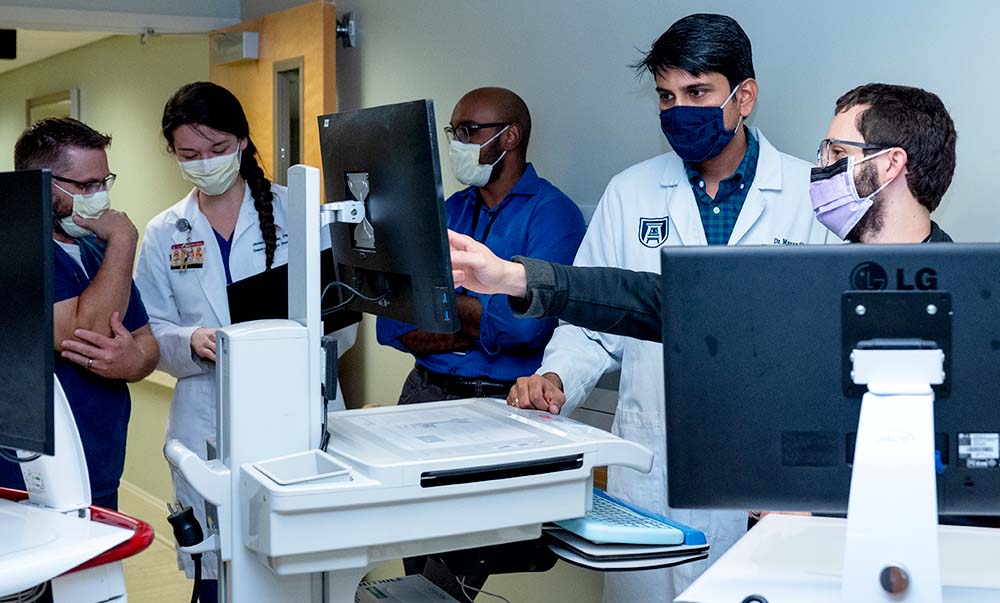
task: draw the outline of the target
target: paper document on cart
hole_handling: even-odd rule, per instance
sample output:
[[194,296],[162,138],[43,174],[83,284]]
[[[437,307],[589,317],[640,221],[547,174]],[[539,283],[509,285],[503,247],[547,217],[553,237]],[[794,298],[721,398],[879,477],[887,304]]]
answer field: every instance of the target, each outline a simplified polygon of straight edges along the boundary
[[391,451],[401,458],[416,458],[429,459],[481,455],[490,453],[537,449],[567,443],[567,436],[563,431],[534,421],[516,420],[509,411],[503,414],[490,403],[460,404],[433,407],[429,404],[413,405],[412,409],[395,407],[395,412],[388,413],[370,412],[336,417],[337,429],[365,435],[365,440],[378,442],[385,450]]

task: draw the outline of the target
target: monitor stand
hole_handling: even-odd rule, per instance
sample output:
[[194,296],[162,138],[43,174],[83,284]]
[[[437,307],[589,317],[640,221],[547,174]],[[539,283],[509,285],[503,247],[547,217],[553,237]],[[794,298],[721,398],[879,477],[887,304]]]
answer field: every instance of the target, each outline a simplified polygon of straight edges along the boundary
[[854,382],[869,386],[863,398],[853,468],[847,520],[811,517],[767,516],[675,600],[679,603],[705,603],[717,601],[740,601],[744,603],[776,603],[782,601],[809,601],[814,603],[897,602],[915,603],[972,602],[1000,599],[1000,577],[991,564],[1000,545],[1000,530],[938,526],[934,452],[933,391],[930,385],[942,383],[944,354],[938,349],[894,349],[890,346],[882,349],[855,349],[851,356]]
[[938,349],[855,349],[852,355],[855,383],[869,385],[862,400],[849,499],[843,577],[843,601],[904,602],[938,603],[942,601],[938,535],[934,437],[934,393],[930,385],[943,382],[943,353]]
[[53,376],[54,440],[55,456],[42,455],[35,460],[21,464],[23,478],[32,505],[62,513],[74,513],[82,517],[89,517],[89,507],[91,503],[91,494],[87,464],[75,420],[64,391],[57,377]]
[[72,411],[58,379],[53,376],[54,444],[56,456],[43,456],[21,465],[29,501],[17,503],[0,499],[0,600],[61,576],[62,582],[53,582],[53,590],[70,589],[77,601],[92,600],[117,601],[126,599],[109,598],[112,591],[124,594],[124,581],[120,563],[81,571],[68,577],[64,573],[129,539],[135,531],[90,520],[91,495],[86,460]]

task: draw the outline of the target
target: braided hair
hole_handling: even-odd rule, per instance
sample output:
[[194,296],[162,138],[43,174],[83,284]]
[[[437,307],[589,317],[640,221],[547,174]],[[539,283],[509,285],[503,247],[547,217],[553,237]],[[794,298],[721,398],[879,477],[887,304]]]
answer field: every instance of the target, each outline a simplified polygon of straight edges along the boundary
[[257,160],[258,151],[249,135],[249,125],[244,111],[238,99],[226,88],[210,82],[195,82],[179,88],[166,103],[161,122],[162,133],[167,142],[169,151],[174,153],[173,136],[176,129],[184,125],[201,125],[248,140],[241,157],[240,174],[248,184],[259,219],[259,226],[265,245],[266,269],[271,270],[277,246],[277,240],[271,184]]

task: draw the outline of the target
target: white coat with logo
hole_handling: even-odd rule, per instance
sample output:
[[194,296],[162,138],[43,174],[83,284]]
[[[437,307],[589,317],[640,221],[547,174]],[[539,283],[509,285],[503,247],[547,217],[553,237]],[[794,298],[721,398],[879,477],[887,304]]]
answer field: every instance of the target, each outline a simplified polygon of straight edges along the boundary
[[[208,219],[200,211],[195,189],[186,197],[151,220],[146,229],[135,278],[150,318],[151,327],[160,348],[159,369],[177,378],[166,431],[166,440],[176,438],[204,459],[206,455],[206,440],[216,438],[216,380],[215,363],[193,356],[190,344],[192,333],[199,327],[220,328],[231,324],[226,287],[226,277],[220,249]],[[254,201],[247,186],[231,240],[230,273],[234,282],[265,271],[265,249]],[[272,184],[273,208],[278,245],[272,266],[286,265],[288,253],[288,233],[285,227],[287,188]],[[202,268],[171,269],[171,247],[188,242],[204,242],[204,264]],[[177,501],[192,507],[204,530],[206,526],[203,499],[182,479],[174,474],[174,491]],[[337,331],[338,348],[341,353],[353,345],[356,335],[356,325]],[[217,560],[215,554],[206,554],[203,559],[204,578],[216,579]],[[189,555],[180,556],[189,577],[194,575]],[[176,225],[184,218],[190,226],[190,231],[180,231]]]
[[[594,332],[569,325],[560,325],[548,345],[538,374],[557,372],[564,384],[567,401],[561,413],[569,414],[588,396],[604,372],[621,369],[619,399],[613,426],[614,433],[649,447],[655,454],[653,469],[648,475],[620,467],[609,467],[609,492],[616,496],[704,531],[711,547],[711,559],[670,569],[605,574],[605,603],[670,602],[746,531],[746,511],[673,510],[667,507],[663,365],[661,344]],[[612,178],[596,210],[574,263],[583,266],[606,266],[659,273],[662,245],[707,245],[699,210],[682,160],[675,153],[666,153],[630,167]],[[810,164],[779,152],[754,128],[760,147],[756,173],[728,244],[734,245],[826,244],[829,232],[815,220],[809,197]]]

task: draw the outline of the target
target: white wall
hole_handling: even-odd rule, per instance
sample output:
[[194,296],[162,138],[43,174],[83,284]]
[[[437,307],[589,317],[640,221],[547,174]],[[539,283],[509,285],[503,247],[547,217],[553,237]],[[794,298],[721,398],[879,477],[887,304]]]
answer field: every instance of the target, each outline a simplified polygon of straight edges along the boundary
[[[959,240],[996,240],[1000,231],[1000,210],[995,209],[990,175],[998,155],[994,112],[989,109],[1000,90],[993,42],[1000,4],[987,0],[953,3],[922,0],[816,2],[812,1],[741,2],[733,0],[599,2],[574,0],[486,0],[339,0],[337,12],[354,11],[358,17],[360,48],[338,51],[338,86],[342,110],[426,97],[435,99],[439,126],[445,125],[455,102],[466,90],[483,85],[502,85],[521,93],[532,111],[536,127],[529,155],[542,173],[584,207],[596,203],[609,177],[628,165],[667,149],[658,127],[656,101],[649,78],[637,80],[627,65],[677,18],[692,12],[722,12],[739,20],[752,40],[761,96],[754,121],[780,149],[812,161],[818,141],[823,137],[837,96],[860,83],[882,81],[924,87],[940,95],[957,123],[959,165],[952,188],[935,217]],[[291,3],[287,1],[243,0],[244,11]],[[446,173],[445,190],[454,191],[458,185]]]
[[[454,104],[467,90],[484,85],[507,86],[522,95],[532,111],[535,126],[529,156],[541,173],[572,197],[589,217],[610,177],[627,166],[668,149],[659,127],[657,101],[649,76],[638,78],[629,67],[674,20],[693,12],[719,12],[736,17],[751,38],[761,95],[753,120],[777,147],[812,162],[819,139],[824,137],[837,97],[858,84],[879,81],[920,86],[938,93],[952,113],[959,133],[958,167],[952,188],[934,216],[957,241],[999,240],[1000,209],[995,209],[991,174],[999,152],[991,106],[1000,91],[1000,78],[996,77],[993,25],[1000,17],[1000,3],[984,0],[946,4],[930,0],[846,1],[830,4],[813,1],[740,2],[735,0],[632,0],[612,3],[584,0],[338,0],[338,14],[352,10],[357,17],[360,45],[337,51],[339,109],[346,110],[422,98],[434,98],[439,128],[447,123]],[[372,320],[366,317],[358,344],[347,359],[351,369],[363,372],[364,396],[351,402],[392,403],[413,358],[376,344]],[[294,0],[241,0],[245,19],[301,3]],[[459,190],[442,152],[445,193]]]

